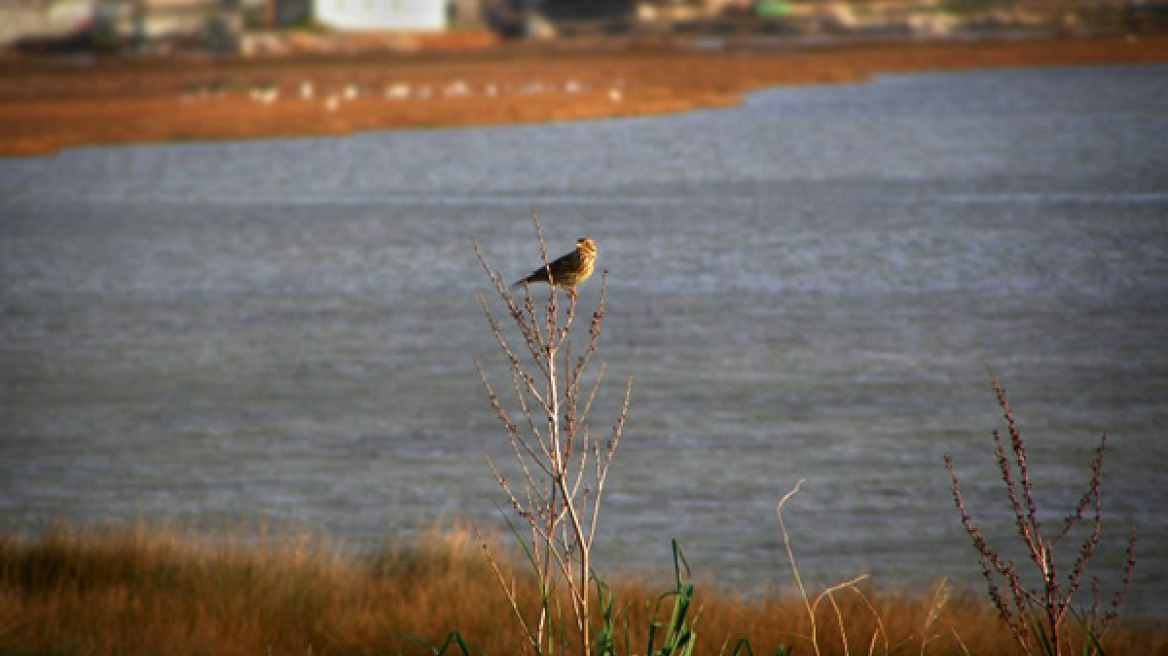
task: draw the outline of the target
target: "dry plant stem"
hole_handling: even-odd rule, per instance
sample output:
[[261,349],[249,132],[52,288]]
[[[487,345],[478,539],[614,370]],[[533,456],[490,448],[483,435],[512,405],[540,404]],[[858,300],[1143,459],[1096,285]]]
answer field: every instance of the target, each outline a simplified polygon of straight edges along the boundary
[[936,585],[930,604],[921,628],[920,656],[925,656],[928,644],[940,636],[931,632],[933,626],[940,617],[942,611],[948,601],[948,581],[943,577]]
[[856,586],[869,577],[866,573],[849,580],[828,587],[812,601],[808,595],[796,562],[788,530],[785,525],[782,512],[785,505],[800,489],[806,479],[800,479],[793,488],[782,497],[776,507],[776,514],[788,560],[792,568],[793,576],[808,616],[812,632],[807,636],[796,636],[810,641],[814,652],[817,656],[821,654],[816,616],[817,611],[823,600],[827,599],[832,606],[841,635],[841,645],[845,654],[850,654],[850,648],[841,610],[834,597],[835,593],[845,589],[850,589],[860,596],[872,612],[877,624],[877,630],[872,637],[868,653],[872,653],[878,635],[883,636],[886,654],[888,650],[888,638],[879,615],[861,591]]
[[[850,588],[862,601],[872,615],[876,623],[876,627],[870,640],[868,653],[871,654],[875,653],[875,647],[877,639],[881,637],[884,650],[884,654],[890,654],[890,649],[889,638],[882,619],[879,613],[865,594],[859,588],[852,586]],[[867,579],[867,575],[864,575],[857,580]]]
[[[1064,651],[1065,625],[1073,600],[1098,545],[1102,526],[1101,488],[1106,436],[1102,437],[1091,463],[1091,476],[1086,490],[1056,536],[1050,539],[1044,536],[1030,477],[1027,452],[1004,389],[991,371],[991,382],[998,403],[1006,419],[1009,438],[1008,448],[1000,431],[993,431],[995,454],[1017,530],[1029,558],[1041,577],[1041,588],[1029,588],[1012,561],[1004,560],[997,549],[990,545],[968,512],[951,456],[945,455],[945,463],[951,477],[953,497],[963,526],[977,553],[987,584],[989,596],[1020,647],[1028,654],[1034,653],[1036,638],[1044,642],[1053,656],[1058,656]],[[1100,641],[1113,620],[1118,616],[1118,608],[1129,586],[1134,562],[1135,531],[1133,527],[1128,546],[1128,558],[1122,587],[1116,595],[1111,608],[1100,616],[1098,606],[1098,580],[1094,582],[1094,603],[1086,619],[1089,635]],[[1063,585],[1055,555],[1056,546],[1082,521],[1090,509],[1092,516],[1075,561]],[[1035,638],[1029,619],[1031,611],[1042,615],[1042,635]]]
[[[606,442],[595,438],[587,421],[603,377],[604,367],[601,363],[594,381],[584,384],[585,373],[597,349],[603,323],[607,270],[601,276],[599,299],[588,329],[588,337],[580,354],[572,359],[572,327],[577,314],[577,296],[569,292],[567,306],[561,314],[559,290],[550,285],[546,304],[537,303],[526,283],[521,303],[511,293],[500,275],[489,266],[477,242],[473,244],[475,254],[508,312],[523,344],[519,349],[512,346],[481,292],[478,299],[494,336],[509,365],[514,402],[523,418],[516,421],[477,362],[476,366],[490,402],[505,429],[521,478],[521,487],[513,484],[488,457],[487,463],[513,509],[526,524],[530,535],[529,555],[538,577],[542,605],[534,631],[528,631],[535,653],[548,653],[553,645],[551,608],[558,582],[564,585],[569,595],[584,656],[591,653],[589,580],[592,574],[592,547],[599,521],[599,511],[607,475],[627,418],[632,380],[627,378],[622,406]],[[545,268],[550,266],[538,216],[532,214]]]
[[534,650],[538,651],[539,645],[537,634],[532,632],[520,609],[513,579],[509,582],[503,573],[497,560],[492,553],[488,545],[487,539],[475,528],[475,535],[487,559],[490,566],[506,596],[510,607],[516,617],[517,622]]
[[961,647],[962,653],[966,656],[972,656],[972,655],[969,649],[966,645],[964,641],[954,627],[950,626],[950,631],[955,641]]

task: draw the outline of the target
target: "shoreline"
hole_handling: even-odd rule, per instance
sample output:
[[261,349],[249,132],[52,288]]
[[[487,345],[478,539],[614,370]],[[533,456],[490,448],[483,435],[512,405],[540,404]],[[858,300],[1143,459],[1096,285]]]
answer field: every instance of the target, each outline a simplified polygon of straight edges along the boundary
[[778,86],[853,83],[881,74],[1017,67],[1157,63],[1168,62],[1168,33],[1136,36],[1066,37],[966,42],[891,42],[823,45],[779,51],[741,50],[696,51],[667,46],[638,46],[568,50],[558,46],[502,45],[474,51],[364,54],[217,60],[125,59],[78,65],[16,59],[0,61],[0,156],[44,155],[75,146],[339,135],[364,130],[479,126],[654,115],[735,105],[745,93]]

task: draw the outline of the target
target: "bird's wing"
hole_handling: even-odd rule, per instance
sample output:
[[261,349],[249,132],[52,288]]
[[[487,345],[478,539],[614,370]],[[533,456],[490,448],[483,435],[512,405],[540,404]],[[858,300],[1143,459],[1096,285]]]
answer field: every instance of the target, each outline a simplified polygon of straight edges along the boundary
[[[539,282],[547,281],[547,269],[541,266],[514,283],[513,287],[518,287],[524,283]],[[555,265],[553,262],[552,264],[553,268]]]
[[515,283],[512,287],[516,287],[525,282],[546,282],[549,268],[554,279],[557,275],[562,276],[578,267],[579,251],[573,251],[559,257],[552,261],[546,266],[541,266],[533,271],[529,274]]
[[573,251],[559,257],[553,262],[551,264],[553,271],[558,270],[562,271],[566,269],[570,270],[578,265],[579,255],[579,251]]

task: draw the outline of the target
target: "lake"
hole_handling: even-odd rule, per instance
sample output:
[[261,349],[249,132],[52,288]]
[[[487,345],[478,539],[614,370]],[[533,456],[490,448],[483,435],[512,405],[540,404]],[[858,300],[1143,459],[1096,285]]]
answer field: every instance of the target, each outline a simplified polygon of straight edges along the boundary
[[[57,516],[79,525],[163,519],[211,529],[256,522],[311,529],[362,550],[462,518],[505,532],[502,498],[481,455],[506,463],[509,448],[474,370],[476,358],[503,388],[507,370],[475,298],[489,288],[469,246],[473,237],[506,278],[523,275],[539,261],[530,216],[537,209],[554,255],[591,235],[608,274],[606,324],[598,356],[609,368],[591,420],[600,433],[613,423],[624,376],[635,376],[631,412],[610,479],[597,549],[601,568],[670,576],[669,540],[679,539],[697,575],[746,592],[791,585],[773,506],[800,478],[807,481],[784,513],[803,574],[819,586],[870,571],[877,586],[921,585],[942,575],[980,590],[980,570],[954,509],[942,457],[952,453],[973,513],[995,543],[1014,540],[990,433],[1004,426],[986,372],[991,367],[1006,387],[1027,444],[1038,500],[1051,527],[1072,510],[1088,481],[1090,457],[1106,432],[1103,544],[1093,571],[1110,584],[1120,578],[1129,524],[1139,525],[1138,565],[1128,610],[1161,617],[1168,611],[1168,110],[1168,66],[1119,66],[883,76],[864,84],[770,90],[750,95],[736,108],[653,117],[523,126],[362,133],[343,137],[81,148],[42,158],[0,159],[0,528],[35,532]],[[580,302],[590,310],[600,289],[596,278],[581,288]]]

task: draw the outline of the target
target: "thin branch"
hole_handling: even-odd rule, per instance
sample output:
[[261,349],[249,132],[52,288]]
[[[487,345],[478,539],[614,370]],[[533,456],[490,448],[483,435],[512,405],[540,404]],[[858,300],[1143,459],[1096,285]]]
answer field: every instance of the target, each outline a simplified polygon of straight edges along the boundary
[[[486,378],[482,365],[475,363],[492,406],[502,422],[524,482],[524,498],[487,457],[487,463],[509,503],[530,528],[530,557],[538,572],[543,602],[535,632],[536,653],[549,653],[566,634],[557,628],[558,617],[550,606],[558,582],[569,595],[584,656],[590,656],[590,605],[588,587],[591,575],[592,550],[606,478],[628,414],[632,378],[627,379],[624,402],[603,453],[589,426],[589,416],[606,368],[601,361],[598,374],[582,396],[586,370],[597,352],[604,314],[607,271],[601,276],[600,294],[581,354],[573,353],[572,330],[578,307],[574,289],[561,313],[559,289],[549,283],[547,303],[537,303],[528,284],[523,282],[523,300],[517,303],[500,276],[488,264],[477,242],[472,241],[475,254],[508,312],[526,347],[525,355],[512,347],[481,292],[478,299],[493,335],[509,365],[512,387],[523,420],[514,419]],[[539,244],[541,260],[550,283],[552,274],[545,240],[536,211],[531,214]]]
[[[1004,389],[991,371],[991,385],[1007,423],[1010,445],[1008,450],[999,431],[993,431],[995,454],[1019,537],[1029,553],[1030,559],[1041,575],[1042,585],[1034,590],[1025,586],[1013,563],[1003,560],[996,549],[987,542],[967,511],[951,456],[945,455],[945,465],[951,477],[953,496],[962,524],[978,555],[991,600],[1023,651],[1032,655],[1037,649],[1048,656],[1059,656],[1072,650],[1071,634],[1063,628],[1068,614],[1100,541],[1102,525],[1102,470],[1106,441],[1104,435],[1091,462],[1091,474],[1086,490],[1071,513],[1064,518],[1060,532],[1051,540],[1045,540],[1031,481],[1025,445]],[[1123,586],[1111,611],[1098,618],[1099,580],[1093,578],[1091,611],[1083,622],[1088,634],[1082,638],[1086,651],[1093,653],[1111,621],[1118,615],[1118,605],[1129,584],[1134,563],[1134,532],[1133,528]],[[1054,547],[1087,517],[1088,508],[1092,511],[1091,521],[1063,587]],[[999,577],[1005,589],[998,585]]]

